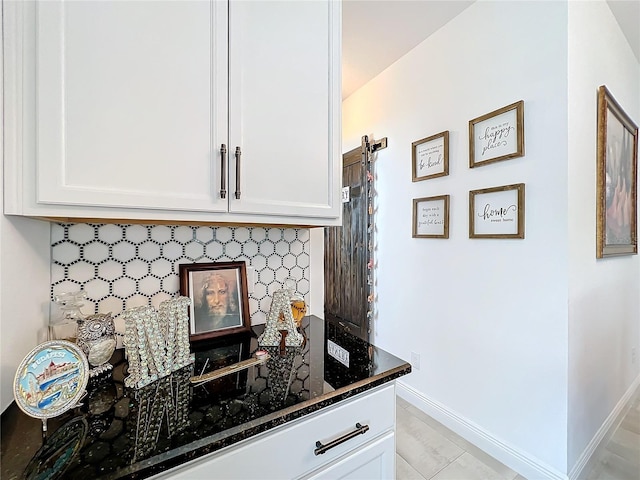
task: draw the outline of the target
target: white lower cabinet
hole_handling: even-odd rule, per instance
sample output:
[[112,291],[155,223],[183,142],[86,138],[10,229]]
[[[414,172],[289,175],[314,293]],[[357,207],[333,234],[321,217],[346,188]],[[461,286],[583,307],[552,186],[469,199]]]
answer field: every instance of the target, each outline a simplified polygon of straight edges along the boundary
[[[181,480],[209,480],[214,479],[237,480],[273,479],[278,480],[303,478],[324,479],[395,479],[395,382],[391,382],[271,430],[153,477],[156,480],[164,479]],[[313,452],[318,448],[316,441],[326,445],[345,437],[349,438],[318,455]],[[355,431],[360,431],[368,427],[363,434],[349,435]]]
[[395,478],[395,435],[391,431],[380,438],[362,447],[331,464],[323,468],[306,478],[310,480],[340,480],[344,479],[355,480],[386,480]]

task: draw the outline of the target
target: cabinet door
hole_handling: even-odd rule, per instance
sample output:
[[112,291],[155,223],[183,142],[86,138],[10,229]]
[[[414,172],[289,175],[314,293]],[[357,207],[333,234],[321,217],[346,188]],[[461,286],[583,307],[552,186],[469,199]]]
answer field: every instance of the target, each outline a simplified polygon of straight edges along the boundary
[[389,432],[374,442],[366,445],[355,451],[351,454],[339,460],[306,478],[310,480],[389,480],[395,478],[395,438],[393,432]]
[[221,172],[220,146],[227,137],[227,2],[137,2],[41,1],[31,7],[36,31],[35,59],[36,165],[37,203],[199,211],[227,211],[227,200],[220,198]]
[[[235,157],[230,159],[230,195],[229,210],[233,212],[292,216],[339,218],[340,214],[340,22],[340,3],[331,0],[298,2],[253,0],[229,3],[230,132],[230,150],[241,149],[241,164],[238,170]],[[236,182],[239,186],[240,198],[236,198]]]

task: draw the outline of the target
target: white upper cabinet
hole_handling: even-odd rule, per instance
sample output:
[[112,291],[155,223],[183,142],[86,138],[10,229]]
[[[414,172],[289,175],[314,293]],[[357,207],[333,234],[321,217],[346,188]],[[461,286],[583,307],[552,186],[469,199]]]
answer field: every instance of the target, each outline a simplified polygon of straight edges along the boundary
[[68,1],[6,2],[3,22],[5,103],[5,213],[42,217],[315,225],[334,225],[340,223],[340,4],[331,0],[306,2],[274,1],[182,1],[176,2]]
[[341,4],[330,1],[314,1],[292,2],[232,1],[229,5],[229,30],[234,33],[229,39],[230,81],[230,148],[235,156],[236,147],[242,148],[239,173],[240,199],[235,196],[237,178],[234,158],[231,173],[232,196],[229,209],[234,212],[293,215],[306,213],[318,216],[335,216],[330,199],[336,189],[332,160],[339,151],[339,117],[332,112],[340,111],[339,76],[327,75],[327,65],[339,66],[340,51],[335,40],[340,34],[338,22],[330,21]]
[[70,1],[38,3],[36,15],[36,128],[37,202],[47,204],[58,204],[191,210],[226,211],[226,203],[217,193],[221,172],[216,149],[227,137],[226,73],[214,66],[226,64],[226,13],[219,2],[108,2]]

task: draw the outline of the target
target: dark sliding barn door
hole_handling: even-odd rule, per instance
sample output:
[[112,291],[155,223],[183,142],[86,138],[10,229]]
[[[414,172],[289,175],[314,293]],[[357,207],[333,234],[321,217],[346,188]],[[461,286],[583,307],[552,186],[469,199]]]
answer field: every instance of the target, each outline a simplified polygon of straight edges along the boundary
[[357,148],[343,155],[343,187],[349,187],[348,197],[343,193],[343,227],[325,228],[325,252],[324,256],[325,272],[325,319],[340,326],[356,336],[368,341],[369,321],[367,317],[368,306],[367,265],[369,260],[367,231],[368,185],[366,174],[366,165],[363,159],[362,148]]

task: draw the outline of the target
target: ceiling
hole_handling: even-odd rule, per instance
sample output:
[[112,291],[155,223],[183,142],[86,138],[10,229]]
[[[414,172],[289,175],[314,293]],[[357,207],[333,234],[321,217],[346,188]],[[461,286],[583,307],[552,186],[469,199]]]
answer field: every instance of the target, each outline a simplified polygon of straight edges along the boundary
[[[346,98],[397,60],[472,4],[476,0],[343,0],[342,77],[342,98]],[[640,0],[606,0],[629,42],[636,57],[640,62]]]

